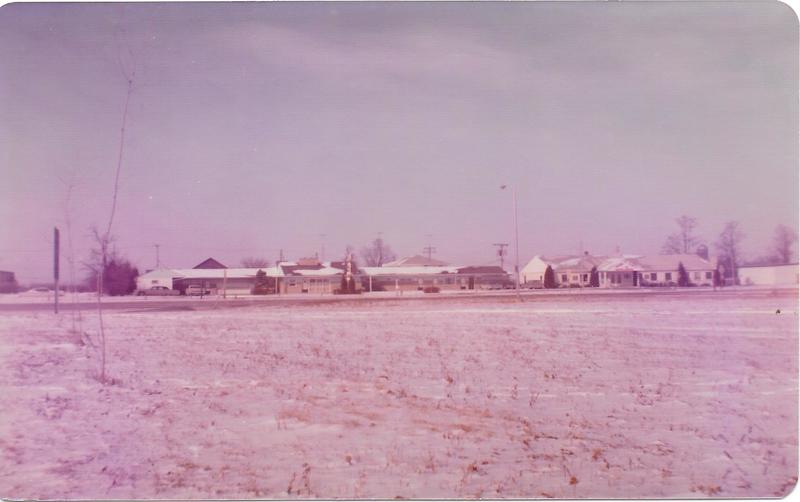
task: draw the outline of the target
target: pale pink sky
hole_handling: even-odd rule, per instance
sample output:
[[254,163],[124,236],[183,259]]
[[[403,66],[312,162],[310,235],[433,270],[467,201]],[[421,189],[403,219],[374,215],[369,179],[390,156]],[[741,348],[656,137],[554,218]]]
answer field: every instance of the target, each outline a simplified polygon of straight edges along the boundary
[[125,88],[118,61],[137,67],[115,229],[119,250],[143,270],[155,266],[154,242],[160,244],[163,265],[189,268],[210,255],[233,267],[249,254],[275,260],[281,247],[290,259],[315,253],[325,241],[326,258],[340,258],[347,243],[359,248],[380,233],[399,255],[419,253],[431,234],[439,259],[466,264],[493,263],[495,242],[514,242],[510,194],[497,188],[510,183],[518,187],[521,262],[538,253],[577,252],[581,241],[590,252],[657,253],[679,214],[696,215],[705,241],[712,244],[727,219],[741,220],[749,257],[766,253],[776,224],[798,225],[798,24],[789,7],[778,2],[431,3],[10,4],[0,11],[0,269],[15,271],[22,282],[50,278],[52,226],[63,226],[64,178],[72,173],[79,182],[72,210],[76,255],[83,260],[89,249],[88,227],[107,222]]

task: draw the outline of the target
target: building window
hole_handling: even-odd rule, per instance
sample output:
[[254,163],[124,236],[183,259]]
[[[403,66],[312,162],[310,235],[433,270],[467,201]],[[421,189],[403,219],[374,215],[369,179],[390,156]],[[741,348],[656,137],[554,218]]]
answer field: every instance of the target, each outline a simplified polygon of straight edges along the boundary
[[587,282],[588,280],[588,274],[583,274],[582,276],[582,280],[583,282]]
[[158,280],[151,280],[151,284],[153,285],[158,284]]
[[650,280],[655,281],[657,280],[657,273],[651,273],[650,276]]
[[567,282],[568,278],[567,280],[567,276],[566,274],[562,274],[561,277],[561,281],[563,282]]
[[665,275],[665,280],[668,281],[672,280],[672,274],[670,272],[666,272]]
[[712,272],[706,272],[705,274],[705,278],[708,279],[712,279],[713,275]]
[[701,279],[701,275],[700,272],[694,272],[694,278],[695,280],[699,280]]
[[624,279],[628,280],[629,278],[630,280],[630,274],[628,273],[624,273]]

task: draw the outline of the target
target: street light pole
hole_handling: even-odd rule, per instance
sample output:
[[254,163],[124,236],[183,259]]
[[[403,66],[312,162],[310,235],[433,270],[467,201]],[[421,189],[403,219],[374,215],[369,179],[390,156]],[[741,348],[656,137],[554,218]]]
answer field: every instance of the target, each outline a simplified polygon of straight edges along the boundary
[[[519,258],[518,220],[517,200],[515,187],[512,184],[511,189],[514,208],[514,217],[515,239],[515,287],[517,300],[521,302],[520,281]],[[503,185],[499,188],[504,189],[508,186],[507,185]]]

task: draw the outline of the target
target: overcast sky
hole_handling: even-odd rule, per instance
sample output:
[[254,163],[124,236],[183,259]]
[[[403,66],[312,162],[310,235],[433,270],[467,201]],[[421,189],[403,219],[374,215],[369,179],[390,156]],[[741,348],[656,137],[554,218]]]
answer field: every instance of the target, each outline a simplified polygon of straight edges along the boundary
[[155,266],[155,242],[160,244],[162,265],[190,268],[210,255],[232,267],[251,254],[275,261],[281,248],[289,259],[312,255],[325,243],[325,258],[340,258],[347,243],[359,248],[381,233],[399,256],[419,253],[430,239],[440,259],[459,264],[495,263],[495,242],[513,242],[512,196],[499,185],[515,185],[518,193],[521,262],[536,254],[575,253],[582,247],[593,253],[657,253],[681,213],[698,217],[700,235],[711,245],[727,219],[742,222],[747,257],[766,253],[776,224],[798,225],[797,18],[785,4],[771,2],[461,3],[440,3],[11,4],[0,8],[0,269],[15,271],[20,282],[50,278],[52,226],[64,228],[65,179],[77,180],[71,208],[75,252],[80,260],[87,256],[89,227],[107,225],[126,86],[120,66],[136,70],[114,228],[118,250],[143,270]]

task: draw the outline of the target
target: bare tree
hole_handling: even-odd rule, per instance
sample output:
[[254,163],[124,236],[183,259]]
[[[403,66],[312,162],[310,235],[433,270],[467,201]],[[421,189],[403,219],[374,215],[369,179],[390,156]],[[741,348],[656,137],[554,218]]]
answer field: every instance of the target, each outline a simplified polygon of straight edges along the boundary
[[395,260],[397,258],[389,246],[385,244],[382,238],[377,238],[369,245],[362,248],[361,255],[366,265],[372,267],[378,267],[388,262]]
[[246,257],[241,260],[242,267],[247,268],[264,268],[269,266],[269,262],[266,258],[250,257]]
[[797,242],[798,238],[797,232],[793,228],[780,224],[775,229],[773,240],[773,253],[780,264],[787,264],[792,263],[795,259],[795,255],[792,250],[793,246]]
[[677,254],[681,253],[681,245],[679,236],[677,234],[673,234],[669,236],[663,245],[661,250],[662,254]]
[[744,238],[744,234],[740,228],[739,222],[733,221],[728,221],[719,236],[715,246],[720,255],[726,258],[731,275],[735,283],[737,280],[737,269],[741,254],[740,251],[741,243]]
[[[126,139],[126,132],[130,99],[134,88],[135,70],[128,69],[122,60],[121,50],[119,54],[119,67],[126,84],[126,89],[122,113],[116,165],[109,218],[105,230],[101,232],[96,226],[92,230],[94,239],[98,247],[92,252],[99,263],[97,281],[97,309],[99,322],[101,361],[99,380],[103,384],[109,383],[106,372],[107,345],[103,318],[102,301],[104,279],[103,275],[109,263],[110,251],[110,246],[113,239],[111,233],[116,212],[119,189],[119,182],[123,161]],[[130,48],[126,47],[130,56]]]
[[697,224],[696,218],[684,215],[675,220],[679,227],[679,232],[669,235],[661,250],[663,254],[688,254],[693,253],[695,249],[702,241],[693,234]]

